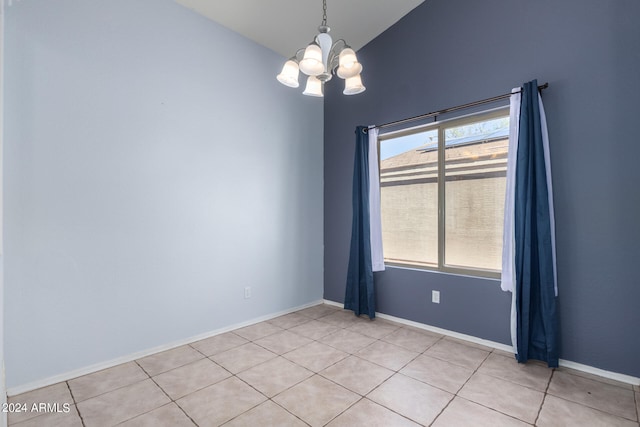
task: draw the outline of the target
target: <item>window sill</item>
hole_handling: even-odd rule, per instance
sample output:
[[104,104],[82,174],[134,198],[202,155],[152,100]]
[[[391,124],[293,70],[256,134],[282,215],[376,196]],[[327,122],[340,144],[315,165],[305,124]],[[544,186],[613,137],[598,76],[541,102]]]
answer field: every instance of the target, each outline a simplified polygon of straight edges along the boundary
[[385,269],[397,269],[414,271],[447,275],[451,276],[455,276],[473,278],[478,279],[489,280],[493,281],[500,282],[500,273],[494,274],[490,273],[490,272],[485,275],[474,274],[469,272],[449,271],[426,268],[422,268],[420,267],[385,263]]

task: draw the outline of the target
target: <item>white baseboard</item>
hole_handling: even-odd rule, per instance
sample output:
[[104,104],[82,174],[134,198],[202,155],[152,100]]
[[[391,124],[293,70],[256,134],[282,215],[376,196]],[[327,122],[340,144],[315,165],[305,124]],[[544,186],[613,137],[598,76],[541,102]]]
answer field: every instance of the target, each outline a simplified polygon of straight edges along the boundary
[[559,364],[560,366],[572,369],[590,374],[609,379],[633,385],[640,386],[640,378],[605,370],[571,361],[560,359]]
[[[471,342],[493,348],[509,352],[512,352],[512,347],[507,345],[460,333],[409,320],[381,313],[376,312],[376,317],[387,320],[425,330],[436,333]],[[324,299],[325,304],[339,307],[343,307],[343,304],[338,303]]]
[[[448,330],[412,321],[405,319],[376,312],[376,317],[392,321],[414,327],[478,344],[508,352],[513,352],[513,347],[508,345]],[[640,386],[640,378],[605,370],[571,361],[560,359],[559,364],[560,366],[606,378],[633,385]],[[343,304],[324,299],[324,303],[328,305],[339,307],[343,307]]]
[[173,342],[127,355],[81,368],[33,382],[8,388],[7,391],[7,396],[13,396],[51,385],[66,381],[135,360],[160,352],[165,351],[224,333],[268,320],[287,314],[323,303],[323,299],[314,302],[300,306],[256,318],[243,322]]

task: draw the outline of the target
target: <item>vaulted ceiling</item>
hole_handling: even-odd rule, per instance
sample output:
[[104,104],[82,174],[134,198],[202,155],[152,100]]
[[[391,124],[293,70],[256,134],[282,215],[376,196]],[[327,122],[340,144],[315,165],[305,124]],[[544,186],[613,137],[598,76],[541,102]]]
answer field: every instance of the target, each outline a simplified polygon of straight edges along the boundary
[[[317,33],[317,28],[322,20],[322,0],[174,0],[178,3],[286,57],[292,56],[298,49],[306,46]],[[425,0],[328,0],[327,5],[327,22],[331,29],[331,34],[334,41],[342,37],[357,51]]]

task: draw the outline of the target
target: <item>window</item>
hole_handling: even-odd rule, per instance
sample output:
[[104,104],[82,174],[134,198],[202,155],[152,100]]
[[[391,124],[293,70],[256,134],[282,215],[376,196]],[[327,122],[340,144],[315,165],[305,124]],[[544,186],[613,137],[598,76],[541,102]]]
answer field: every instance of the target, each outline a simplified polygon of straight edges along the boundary
[[489,277],[499,277],[501,268],[502,234],[508,146],[509,118],[508,108],[385,134],[379,136],[382,229],[385,264],[408,266]]

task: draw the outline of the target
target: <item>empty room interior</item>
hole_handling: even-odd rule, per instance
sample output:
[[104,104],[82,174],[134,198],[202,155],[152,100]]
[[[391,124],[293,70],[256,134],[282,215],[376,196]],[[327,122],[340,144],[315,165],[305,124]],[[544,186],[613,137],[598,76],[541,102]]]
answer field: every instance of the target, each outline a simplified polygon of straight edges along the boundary
[[634,266],[640,258],[640,145],[636,146],[640,85],[640,3],[634,0],[276,0],[0,0],[0,294],[1,426],[581,426],[640,426],[640,280]]

